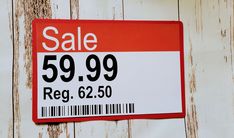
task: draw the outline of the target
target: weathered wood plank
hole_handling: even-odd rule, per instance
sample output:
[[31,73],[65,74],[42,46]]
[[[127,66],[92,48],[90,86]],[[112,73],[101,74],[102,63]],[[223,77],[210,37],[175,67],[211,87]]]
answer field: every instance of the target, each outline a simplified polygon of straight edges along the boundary
[[1,19],[0,32],[1,32],[0,37],[0,66],[1,64],[0,71],[0,137],[5,138],[12,138],[13,136],[13,118],[12,111],[13,113],[12,106],[12,75],[13,55],[13,51],[12,30],[12,2],[7,0],[1,0],[0,3],[0,15]]
[[[178,5],[177,0],[163,0],[165,1],[157,0],[125,0],[123,6],[124,4],[124,19],[129,20],[127,19],[140,20],[178,20]],[[186,137],[185,132],[185,130],[184,119],[167,119],[163,120],[135,120],[129,121],[129,131],[130,137],[137,138],[147,137],[148,138],[163,137],[167,138],[168,137],[181,138]]]
[[124,0],[124,18],[130,20],[128,19],[141,20],[178,20],[178,5],[177,0]]
[[[88,0],[90,1],[84,0],[73,0],[71,1],[72,7],[72,18],[75,19],[123,19],[122,6],[122,2],[119,0],[103,0],[99,1],[95,0]],[[77,137],[94,138],[92,137],[99,138],[108,137],[115,138],[119,138],[123,137],[124,138],[128,137],[128,126],[127,121],[92,121],[88,122],[84,122],[76,123],[75,126],[75,136]]]
[[91,121],[87,122],[84,122],[76,123],[75,130],[75,134],[76,138],[80,138],[78,137],[85,138],[106,138],[127,138],[128,136],[128,128],[127,121]]
[[52,138],[63,137],[73,137],[73,123],[67,124],[36,125],[32,120],[32,91],[31,87],[32,83],[32,71],[31,50],[32,52],[31,38],[32,34],[31,30],[31,23],[34,18],[70,18],[70,6],[69,1],[65,1],[61,2],[45,0],[31,0],[27,1],[23,0],[13,0],[14,10],[13,8],[14,22],[14,74],[13,76],[14,80],[13,85],[14,113],[14,137],[48,137]]
[[186,73],[187,109],[188,107],[186,121],[187,137],[192,138],[204,137],[221,138],[219,137],[232,138],[234,135],[234,113],[233,111],[234,107],[233,103],[234,99],[233,82],[233,28],[233,0],[215,0],[211,1],[193,0],[180,0],[180,17],[184,24],[185,35],[185,53]]
[[93,0],[88,0],[90,1],[84,0],[79,0],[79,19],[107,19],[111,20],[118,19],[122,20],[123,19],[122,2],[119,0],[99,0],[101,1]]
[[150,119],[150,120],[143,119],[141,120],[130,120],[129,123],[129,133],[131,137],[132,138],[141,138],[145,137],[150,138],[184,138],[186,137],[185,130],[184,119],[163,119],[155,120]]
[[51,0],[51,4],[52,16],[53,19],[70,19],[71,15],[70,6],[70,1],[68,0],[63,1],[59,0]]

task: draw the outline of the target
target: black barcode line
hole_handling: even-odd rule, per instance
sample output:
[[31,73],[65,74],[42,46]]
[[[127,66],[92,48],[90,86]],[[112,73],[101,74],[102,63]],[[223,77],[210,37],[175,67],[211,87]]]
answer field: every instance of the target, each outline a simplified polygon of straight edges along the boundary
[[62,106],[45,106],[41,107],[41,117],[55,117],[72,116],[77,116],[96,115],[102,115],[121,114],[126,114],[135,113],[135,107],[134,103],[123,103],[119,104],[103,104],[85,105],[80,105]]

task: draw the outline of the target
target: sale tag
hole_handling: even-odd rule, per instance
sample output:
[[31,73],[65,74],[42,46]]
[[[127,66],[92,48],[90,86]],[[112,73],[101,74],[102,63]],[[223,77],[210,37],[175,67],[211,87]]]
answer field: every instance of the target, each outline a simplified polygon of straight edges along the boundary
[[112,21],[78,20],[59,20],[37,19],[33,21],[33,90],[33,119],[35,123],[52,122],[85,121],[86,120],[107,120],[159,118],[181,118],[185,116],[184,68],[183,49],[183,27],[181,22],[175,21]]

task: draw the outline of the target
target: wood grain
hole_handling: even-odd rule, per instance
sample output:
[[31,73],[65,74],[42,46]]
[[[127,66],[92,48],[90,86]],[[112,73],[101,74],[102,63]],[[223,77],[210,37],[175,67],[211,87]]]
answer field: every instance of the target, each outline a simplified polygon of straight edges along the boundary
[[192,0],[180,0],[180,17],[184,24],[184,30],[185,52],[186,74],[187,107],[186,128],[188,138],[197,138],[201,137],[214,138],[218,138],[223,137],[228,138],[232,138],[234,135],[233,95],[233,63],[232,59],[233,47],[233,0],[216,0],[212,1]]
[[12,13],[11,9],[12,5],[12,2],[7,0],[1,0],[0,3],[0,15],[1,19],[0,28],[1,33],[0,34],[0,66],[1,64],[0,71],[0,137],[3,138],[12,138],[13,136],[13,117],[12,112],[13,114],[12,105],[12,74],[13,58],[13,54],[12,33]]
[[[166,138],[170,137],[181,138],[185,137],[190,138],[221,138],[219,137],[232,138],[234,134],[234,61],[233,57],[234,53],[234,4],[233,0],[145,0],[67,0],[63,1],[57,0],[0,0],[0,15],[1,19],[0,26],[0,66],[0,138],[25,137],[53,138],[64,137],[70,138],[75,137],[111,137],[122,138],[161,137]],[[179,17],[183,21],[184,29],[185,73],[186,79],[186,95],[187,113],[186,120],[182,119],[152,120],[106,121],[94,121],[78,123],[71,123],[49,124],[37,125],[32,120],[32,83],[32,68],[31,53],[32,49],[31,40],[31,21],[35,18],[91,19],[128,20],[178,20]]]
[[[160,0],[125,0],[124,3],[124,19],[129,20],[127,19],[136,20],[178,20],[178,5],[177,0],[166,0],[162,1]],[[160,119],[160,120],[155,119],[153,120],[133,120],[129,121],[129,125],[130,127],[129,132],[132,138],[143,138],[141,137],[153,138],[157,137],[168,138],[172,137],[175,138],[182,138],[186,137],[185,130],[184,119],[163,119],[165,120]]]
[[[31,0],[27,1],[23,0],[13,0],[14,30],[14,62],[13,60],[14,68],[13,68],[14,72],[13,79],[14,77],[13,86],[14,112],[14,137],[48,137],[52,138],[63,137],[73,137],[73,124],[62,124],[40,125],[36,125],[32,120],[32,91],[31,87],[32,79],[32,63],[31,59],[32,47],[31,41],[32,34],[31,23],[34,18],[56,18],[60,17],[60,12],[63,19],[65,16],[70,17],[70,10],[66,11],[67,7],[62,7],[67,5],[69,5],[69,2],[58,3],[53,1],[45,0]],[[61,6],[63,11],[63,12],[59,11]]]

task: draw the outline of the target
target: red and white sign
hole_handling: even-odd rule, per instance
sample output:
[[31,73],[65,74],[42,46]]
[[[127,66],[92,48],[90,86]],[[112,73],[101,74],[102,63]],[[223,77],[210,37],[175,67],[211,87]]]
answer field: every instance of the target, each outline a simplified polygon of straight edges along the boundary
[[56,122],[81,121],[90,120],[109,120],[159,118],[181,118],[185,116],[184,68],[183,49],[183,27],[181,22],[175,21],[113,21],[81,20],[59,20],[37,19],[33,21],[33,115],[33,119],[35,123]]

